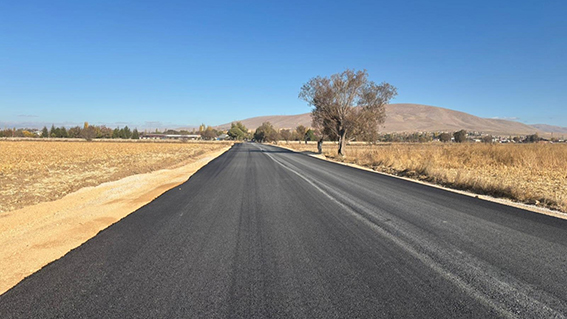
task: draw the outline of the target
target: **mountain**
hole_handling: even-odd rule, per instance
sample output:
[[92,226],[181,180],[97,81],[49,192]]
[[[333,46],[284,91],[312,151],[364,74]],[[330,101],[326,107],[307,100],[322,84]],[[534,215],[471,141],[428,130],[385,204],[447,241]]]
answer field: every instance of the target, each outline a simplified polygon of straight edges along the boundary
[[555,126],[544,124],[534,124],[530,126],[532,126],[536,128],[541,131],[551,133],[567,133],[567,127],[563,127]]
[[[416,104],[390,104],[386,106],[386,120],[379,131],[388,133],[399,132],[432,132],[445,131],[450,132],[464,129],[468,131],[475,131],[493,134],[500,134],[504,135],[515,134],[533,134],[537,132],[546,132],[541,129],[521,123],[507,120],[482,118],[466,113],[439,107]],[[264,122],[269,122],[276,128],[294,128],[299,125],[303,125],[307,127],[311,127],[311,117],[309,112],[303,114],[295,115],[263,116],[240,120],[247,128],[254,130]],[[229,123],[218,126],[218,128],[225,129],[231,128]]]

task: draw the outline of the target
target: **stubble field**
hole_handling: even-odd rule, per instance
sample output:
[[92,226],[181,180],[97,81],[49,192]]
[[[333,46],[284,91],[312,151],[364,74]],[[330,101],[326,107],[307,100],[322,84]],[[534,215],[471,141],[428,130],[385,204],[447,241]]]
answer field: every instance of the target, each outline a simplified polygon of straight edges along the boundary
[[[345,157],[336,156],[337,145],[333,143],[323,143],[323,152],[325,156],[334,160],[365,166],[374,170],[417,179],[476,193],[511,199],[520,202],[567,212],[567,144],[479,144],[475,143],[453,144],[434,143],[414,144],[409,143],[368,145],[369,144],[348,145]],[[316,152],[316,144],[306,144],[291,143],[283,145],[299,151],[309,151]]]
[[105,182],[114,181],[132,175],[151,172],[157,170],[185,165],[204,153],[219,150],[227,146],[227,143],[216,142],[212,143],[200,143],[122,142],[79,142],[47,141],[0,141],[0,213],[7,212],[38,203],[55,200],[84,187],[98,185]]

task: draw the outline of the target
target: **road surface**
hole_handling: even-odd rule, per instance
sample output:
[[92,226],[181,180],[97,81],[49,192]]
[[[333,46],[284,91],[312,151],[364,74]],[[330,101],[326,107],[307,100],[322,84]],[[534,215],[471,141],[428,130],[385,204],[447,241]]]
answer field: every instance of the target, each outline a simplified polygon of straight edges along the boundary
[[247,143],[237,145],[192,176],[186,183],[169,191],[69,253],[23,281],[0,297],[0,318],[480,318],[503,317],[538,318],[561,318],[567,316],[567,221],[341,165],[266,145]]

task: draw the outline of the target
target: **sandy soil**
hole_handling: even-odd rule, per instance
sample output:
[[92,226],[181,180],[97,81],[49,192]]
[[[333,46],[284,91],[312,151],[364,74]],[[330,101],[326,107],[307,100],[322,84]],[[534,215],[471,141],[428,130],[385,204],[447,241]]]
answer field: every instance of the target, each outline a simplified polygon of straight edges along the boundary
[[196,158],[194,162],[177,168],[160,170],[149,173],[134,175],[115,181],[104,183],[97,186],[83,188],[56,201],[47,202],[0,214],[0,294],[4,293],[23,279],[95,236],[100,231],[138,209],[166,191],[184,182],[195,172],[210,161],[229,149],[228,145],[221,150],[207,153]]

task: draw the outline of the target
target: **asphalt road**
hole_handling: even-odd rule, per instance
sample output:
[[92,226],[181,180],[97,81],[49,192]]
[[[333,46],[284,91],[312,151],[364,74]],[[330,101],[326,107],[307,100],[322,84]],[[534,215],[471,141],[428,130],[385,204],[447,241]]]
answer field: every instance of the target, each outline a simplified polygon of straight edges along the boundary
[[266,145],[239,144],[203,168],[182,185],[169,191],[66,255],[23,281],[0,297],[0,318],[400,318],[489,318],[493,317],[560,318],[567,316],[567,221],[545,216],[402,180],[328,162]]

